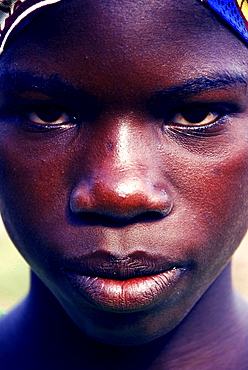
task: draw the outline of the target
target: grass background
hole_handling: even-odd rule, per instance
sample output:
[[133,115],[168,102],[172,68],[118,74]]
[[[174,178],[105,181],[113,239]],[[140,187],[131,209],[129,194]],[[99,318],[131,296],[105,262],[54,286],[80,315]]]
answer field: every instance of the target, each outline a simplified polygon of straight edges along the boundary
[[[16,250],[9,238],[0,219],[0,309],[4,310],[8,310],[18,302],[18,301],[25,296],[28,290],[29,280],[29,269],[27,264]],[[237,288],[248,301],[248,232],[241,245],[234,256],[233,263],[233,275],[234,283]]]

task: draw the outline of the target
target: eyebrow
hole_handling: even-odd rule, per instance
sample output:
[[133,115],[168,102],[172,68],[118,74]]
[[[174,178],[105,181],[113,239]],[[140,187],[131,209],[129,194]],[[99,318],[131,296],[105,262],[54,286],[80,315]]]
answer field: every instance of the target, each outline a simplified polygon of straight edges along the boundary
[[[4,88],[5,91],[14,91],[18,93],[29,90],[36,90],[40,92],[43,92],[49,95],[56,95],[71,92],[71,93],[82,92],[88,96],[87,92],[83,88],[79,88],[63,80],[58,74],[54,74],[47,77],[28,72],[18,71],[16,72],[8,72],[0,76],[0,88]],[[153,92],[151,98],[148,100],[153,100],[159,98],[176,101],[191,95],[197,94],[204,91],[224,89],[237,84],[245,86],[246,89],[248,84],[247,76],[236,73],[223,72],[221,73],[211,74],[188,80],[181,85],[177,85]]]
[[247,78],[243,75],[239,74],[235,74],[231,75],[230,73],[224,73],[212,74],[194,79],[191,79],[185,82],[184,84],[170,87],[170,88],[159,91],[154,93],[154,95],[166,95],[166,97],[178,97],[178,98],[199,93],[205,91],[213,90],[224,89],[233,85],[239,84],[244,85],[247,89]]
[[232,88],[236,86],[244,86],[246,94],[247,84],[247,79],[244,75],[240,74],[231,74],[227,72],[211,74],[193,79],[189,79],[184,83],[180,85],[176,85],[163,90],[158,91],[154,92],[150,98],[147,102],[147,108],[150,113],[154,116],[163,117],[168,107],[174,108],[178,105],[184,104],[187,98],[191,96],[195,96],[201,92],[221,90],[225,90]]
[[0,77],[0,88],[2,88],[6,91],[20,93],[29,90],[37,90],[38,92],[42,92],[49,95],[60,94],[71,92],[72,93],[78,91],[79,89],[72,85],[62,80],[59,75],[55,74],[48,77],[40,76],[27,72],[8,72],[1,76]]
[[[52,101],[63,105],[68,104],[73,108],[83,107],[81,113],[84,118],[89,121],[93,121],[99,114],[103,108],[103,104],[94,96],[82,88],[79,88],[67,82],[62,80],[60,76],[56,74],[48,76],[41,76],[29,72],[17,71],[11,73],[9,72],[0,75],[0,109],[1,107],[1,97],[4,104],[12,104],[12,99],[20,99],[20,105],[23,98],[21,94],[30,91],[46,94],[50,102]],[[29,102],[32,101],[37,103],[37,100],[41,99],[42,101],[45,99],[35,96],[35,93],[33,98],[28,98]]]

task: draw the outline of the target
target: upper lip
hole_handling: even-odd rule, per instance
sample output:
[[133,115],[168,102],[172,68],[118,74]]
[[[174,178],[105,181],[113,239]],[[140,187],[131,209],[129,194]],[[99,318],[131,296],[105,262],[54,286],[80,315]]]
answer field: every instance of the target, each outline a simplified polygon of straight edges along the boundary
[[122,280],[137,277],[156,275],[171,269],[176,268],[186,269],[189,265],[189,263],[184,261],[170,261],[160,256],[153,256],[141,251],[134,252],[129,255],[123,256],[117,256],[105,251],[97,251],[84,256],[79,259],[76,258],[67,262],[66,266],[61,268],[62,272],[72,274],[76,274],[100,277],[112,279],[118,279]]

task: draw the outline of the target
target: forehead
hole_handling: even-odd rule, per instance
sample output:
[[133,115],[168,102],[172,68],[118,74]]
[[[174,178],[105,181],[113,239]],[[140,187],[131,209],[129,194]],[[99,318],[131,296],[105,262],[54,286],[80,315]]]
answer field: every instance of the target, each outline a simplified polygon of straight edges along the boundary
[[89,87],[97,85],[99,81],[107,90],[116,89],[116,79],[120,90],[124,90],[128,86],[134,84],[140,88],[138,81],[142,81],[142,87],[154,85],[155,89],[163,87],[167,82],[169,87],[176,80],[183,81],[185,76],[189,78],[196,78],[200,75],[214,73],[219,70],[223,72],[230,71],[246,73],[247,48],[215,15],[198,0],[142,0],[138,1],[126,0],[101,0],[97,1],[87,0],[63,0],[48,9],[23,30],[8,47],[0,61],[10,69],[18,69],[30,70],[44,74],[58,74],[76,85],[80,85],[82,78]]

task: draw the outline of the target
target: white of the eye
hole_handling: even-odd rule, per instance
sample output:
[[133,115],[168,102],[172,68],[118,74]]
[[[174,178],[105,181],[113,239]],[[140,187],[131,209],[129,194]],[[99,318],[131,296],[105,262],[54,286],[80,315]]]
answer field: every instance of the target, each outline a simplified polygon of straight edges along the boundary
[[60,117],[55,121],[44,121],[40,119],[38,115],[34,112],[29,115],[29,119],[32,123],[39,124],[48,125],[46,124],[53,125],[59,125],[68,123],[68,115],[66,113],[62,113]]
[[202,126],[210,124],[217,120],[217,119],[219,116],[216,112],[215,114],[210,112],[209,112],[207,116],[202,121],[194,123],[190,122],[185,119],[181,113],[179,113],[175,114],[171,121],[173,124],[177,124],[183,126]]

